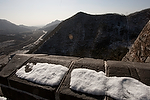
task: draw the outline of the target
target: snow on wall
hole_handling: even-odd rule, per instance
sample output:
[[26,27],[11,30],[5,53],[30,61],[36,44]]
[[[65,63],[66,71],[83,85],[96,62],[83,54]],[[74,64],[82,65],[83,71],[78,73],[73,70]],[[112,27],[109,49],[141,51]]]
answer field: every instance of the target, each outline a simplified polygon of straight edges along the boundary
[[62,79],[64,75],[68,70],[68,68],[64,66],[60,65],[51,64],[45,63],[38,63],[35,65],[32,63],[27,63],[29,64],[25,65],[19,69],[16,73],[17,76],[23,79],[26,79],[33,82],[40,84],[54,86],[60,85],[59,84]]
[[79,69],[74,69],[71,73],[71,77],[70,88],[74,90],[90,94],[97,95],[106,95],[119,100],[150,100],[150,87],[146,85],[135,79],[127,77],[109,77],[105,76],[105,73],[101,71],[99,72],[94,71],[94,70],[85,69],[77,68]]
[[4,97],[0,97],[0,100],[6,100],[8,99]]

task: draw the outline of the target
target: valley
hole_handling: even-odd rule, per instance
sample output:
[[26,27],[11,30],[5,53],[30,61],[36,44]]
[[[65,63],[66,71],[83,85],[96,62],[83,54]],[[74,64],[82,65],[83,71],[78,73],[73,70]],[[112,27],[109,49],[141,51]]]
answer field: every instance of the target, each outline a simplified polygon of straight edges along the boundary
[[30,26],[32,27],[28,26],[20,25],[16,25],[6,20],[1,20],[0,18],[0,59],[2,59],[18,53],[28,53],[28,51],[38,44],[47,33],[47,31],[51,31],[61,22],[57,20],[57,23],[55,23],[55,20],[52,24],[50,23],[42,28],[38,27]]
[[9,54],[19,50],[24,51],[26,50],[27,51],[31,48],[33,47],[27,48],[23,48],[23,47],[28,45],[36,41],[40,36],[44,34],[42,30],[35,30],[37,31],[32,31],[29,33],[13,34],[5,34],[7,35],[3,34],[0,34],[0,41],[1,39],[0,44],[0,56],[9,55]]

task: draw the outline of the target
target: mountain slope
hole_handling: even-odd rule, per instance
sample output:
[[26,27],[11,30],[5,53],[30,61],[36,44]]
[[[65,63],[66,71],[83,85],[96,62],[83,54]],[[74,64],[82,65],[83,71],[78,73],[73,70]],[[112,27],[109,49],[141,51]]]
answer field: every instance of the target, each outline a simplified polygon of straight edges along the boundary
[[17,33],[22,32],[31,31],[29,29],[21,27],[10,22],[6,20],[0,19],[0,33]]
[[62,21],[56,20],[48,24],[41,28],[41,30],[50,31],[51,31],[58,26],[61,22]]
[[150,8],[148,9],[147,9],[137,12],[131,14],[127,16],[128,25],[129,29],[130,32],[131,30],[131,39],[133,37],[137,37],[140,33],[149,20],[150,18]]
[[0,19],[0,56],[7,55],[15,51],[20,50],[28,50],[28,47],[27,49],[23,47],[27,46],[26,47],[28,46],[26,45],[29,45],[37,40],[40,36],[44,34],[45,33],[41,30],[31,31],[33,30],[28,29],[28,27],[23,26],[19,26],[12,23],[6,20],[4,20]]
[[[146,23],[147,19],[150,19],[149,14],[150,9],[147,9],[143,15],[138,14],[142,12],[136,12],[136,14],[131,14],[127,16],[116,14],[93,15],[85,14],[87,13],[80,12],[68,19],[64,21],[60,24],[51,32],[47,36],[44,40],[42,45],[41,46],[35,53],[43,53],[59,55],[68,55],[73,56],[88,57],[99,58],[108,59],[121,60],[128,50],[127,46],[130,46],[133,41],[140,32],[144,26],[145,22]],[[140,25],[135,23],[132,19],[134,19],[137,18],[136,22],[140,21]],[[140,18],[145,15],[146,15],[146,20],[141,20]]]
[[150,20],[145,26],[142,31],[139,35],[138,38],[137,38],[129,51],[122,60],[123,61],[139,62],[147,62],[146,60],[150,58]]
[[39,29],[39,27],[34,26],[30,26],[20,25],[18,26],[29,30],[35,31],[33,30]]

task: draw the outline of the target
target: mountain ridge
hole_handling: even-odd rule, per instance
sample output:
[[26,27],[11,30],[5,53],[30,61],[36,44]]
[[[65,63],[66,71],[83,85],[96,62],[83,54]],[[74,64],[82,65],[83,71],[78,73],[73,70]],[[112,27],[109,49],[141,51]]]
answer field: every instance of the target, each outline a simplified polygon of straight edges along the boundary
[[[40,47],[35,53],[42,53],[58,55],[76,56],[83,57],[89,57],[106,59],[121,60],[123,56],[127,53],[129,47],[137,37],[140,32],[150,18],[150,9],[145,9],[146,13],[142,15],[138,16],[137,13],[133,16],[132,17],[130,13],[128,16],[116,14],[114,14],[92,15],[81,12],[80,12],[69,18],[60,23],[53,31],[49,33],[44,41]],[[140,25],[135,23],[139,22],[137,21],[140,21]],[[146,19],[144,19],[145,17],[142,16],[147,16],[146,17]],[[139,13],[141,12],[140,10]]]
[[48,24],[47,24],[41,28],[40,29],[40,30],[51,31],[57,27],[61,22],[60,20],[56,20],[54,21],[53,21]]
[[4,19],[0,19],[0,33],[18,33],[22,32],[31,31],[30,29],[24,28],[17,25],[9,21]]

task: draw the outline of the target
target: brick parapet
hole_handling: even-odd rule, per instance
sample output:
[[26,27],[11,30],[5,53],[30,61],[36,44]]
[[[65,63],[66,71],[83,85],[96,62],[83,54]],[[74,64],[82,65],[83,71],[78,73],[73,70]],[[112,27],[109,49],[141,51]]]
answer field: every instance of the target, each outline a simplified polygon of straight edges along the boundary
[[[124,77],[126,77],[125,76],[134,78],[144,83],[145,84],[150,86],[150,63],[129,62],[118,61],[114,61],[110,60],[109,61],[105,61],[101,59],[85,58],[72,57],[66,56],[45,55],[31,54],[22,54],[24,55],[19,54],[19,55],[14,56],[12,60],[1,70],[0,75],[0,82],[2,91],[4,95],[8,98],[13,99],[11,100],[18,98],[24,100],[30,99],[35,100],[49,99],[50,100],[71,100],[69,99],[77,100],[75,99],[82,100],[98,100],[96,99],[103,100],[109,100],[112,98],[105,96],[96,96],[77,92],[70,89],[70,83],[71,71],[76,68],[85,68],[94,70],[98,72],[101,71],[105,72],[109,77],[113,76]],[[45,62],[55,64],[60,64],[65,66],[69,68],[69,71],[67,72],[59,85],[59,86],[54,87],[41,85],[18,78],[15,74],[15,73],[20,67],[28,62],[32,62],[36,63],[39,62],[43,63]]]

